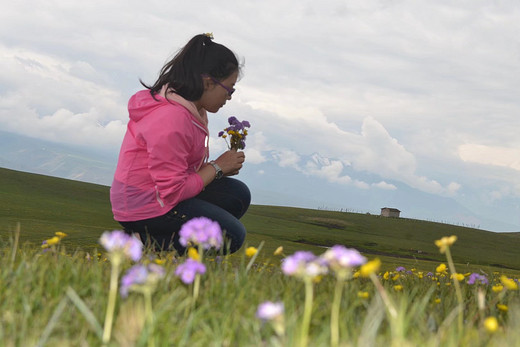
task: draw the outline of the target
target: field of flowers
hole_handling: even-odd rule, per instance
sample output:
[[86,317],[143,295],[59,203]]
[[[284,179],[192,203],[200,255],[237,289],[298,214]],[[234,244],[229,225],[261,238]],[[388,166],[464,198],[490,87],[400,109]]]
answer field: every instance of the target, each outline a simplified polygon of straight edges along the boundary
[[336,245],[319,254],[303,250],[287,255],[280,246],[273,254],[263,254],[263,244],[247,247],[232,256],[213,251],[223,245],[220,229],[210,220],[198,219],[187,222],[181,231],[181,241],[190,248],[185,256],[168,253],[154,253],[144,248],[140,241],[119,231],[106,232],[101,236],[99,252],[66,249],[61,241],[67,234],[58,231],[38,247],[19,243],[19,232],[0,240],[0,341],[6,346],[340,346],[515,346],[520,340],[520,306],[517,279],[502,273],[458,273],[449,249],[458,239],[452,235],[434,242],[447,260],[430,269],[403,268],[387,269],[378,258],[369,259],[354,249]]

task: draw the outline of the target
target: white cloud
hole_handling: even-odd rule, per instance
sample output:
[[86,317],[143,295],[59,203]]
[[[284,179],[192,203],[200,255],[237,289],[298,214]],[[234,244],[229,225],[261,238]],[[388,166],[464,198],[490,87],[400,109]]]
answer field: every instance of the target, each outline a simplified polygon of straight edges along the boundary
[[458,151],[460,158],[464,161],[487,165],[491,165],[504,167],[520,171],[520,148],[512,148],[500,146],[491,146],[476,144],[464,144],[459,146]]
[[388,183],[384,181],[380,181],[380,182],[372,184],[372,186],[382,189],[387,190],[396,190],[397,188],[395,185],[391,184]]

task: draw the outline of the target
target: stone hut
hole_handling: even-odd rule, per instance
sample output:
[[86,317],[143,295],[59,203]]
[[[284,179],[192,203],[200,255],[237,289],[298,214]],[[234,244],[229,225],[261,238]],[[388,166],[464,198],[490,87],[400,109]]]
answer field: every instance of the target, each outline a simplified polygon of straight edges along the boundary
[[381,209],[381,216],[386,217],[392,217],[399,218],[400,214],[401,211],[395,208],[391,208],[386,207],[382,208]]

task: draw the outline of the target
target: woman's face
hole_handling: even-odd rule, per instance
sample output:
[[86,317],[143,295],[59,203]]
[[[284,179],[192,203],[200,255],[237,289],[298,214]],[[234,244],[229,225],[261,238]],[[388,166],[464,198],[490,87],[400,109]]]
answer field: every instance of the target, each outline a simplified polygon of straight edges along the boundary
[[237,81],[238,77],[238,70],[224,80],[220,81],[215,80],[210,77],[204,77],[204,90],[203,94],[196,104],[197,104],[198,108],[201,107],[205,109],[209,112],[216,113],[219,109],[225,105],[228,100],[231,100],[231,94],[234,90],[234,86]]

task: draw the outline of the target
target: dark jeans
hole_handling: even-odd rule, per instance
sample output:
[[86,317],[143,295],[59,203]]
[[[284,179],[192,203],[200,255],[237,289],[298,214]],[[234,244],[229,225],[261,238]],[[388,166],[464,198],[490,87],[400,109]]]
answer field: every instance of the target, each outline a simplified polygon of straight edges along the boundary
[[211,182],[203,191],[193,198],[181,202],[167,213],[161,216],[144,220],[129,222],[120,222],[127,233],[138,233],[144,243],[152,244],[156,250],[167,250],[174,248],[180,255],[184,254],[186,250],[179,242],[179,230],[184,223],[193,218],[203,216],[218,222],[225,235],[226,244],[222,251],[232,253],[238,251],[244,242],[247,230],[239,220],[246,212],[250,204],[251,196],[248,187],[240,181],[229,177],[223,177],[222,179]]

